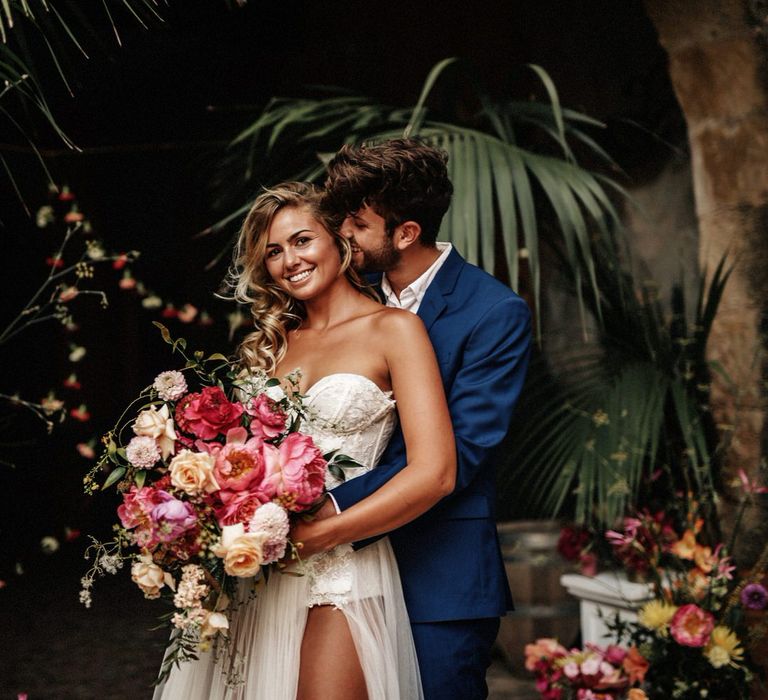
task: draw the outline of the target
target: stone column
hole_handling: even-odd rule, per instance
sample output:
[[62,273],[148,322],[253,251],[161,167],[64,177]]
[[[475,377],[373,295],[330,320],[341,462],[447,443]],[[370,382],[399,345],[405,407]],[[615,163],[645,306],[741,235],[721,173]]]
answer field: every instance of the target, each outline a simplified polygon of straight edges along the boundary
[[713,329],[708,349],[709,358],[720,364],[731,381],[715,375],[713,399],[716,421],[731,438],[726,464],[728,476],[741,467],[757,478],[765,429],[765,341],[764,326],[768,307],[768,107],[766,55],[745,0],[645,0],[646,10],[657,28],[659,39],[668,54],[670,77],[687,122],[691,154],[696,212],[699,226],[699,259],[701,268],[711,274],[724,253],[734,267]]

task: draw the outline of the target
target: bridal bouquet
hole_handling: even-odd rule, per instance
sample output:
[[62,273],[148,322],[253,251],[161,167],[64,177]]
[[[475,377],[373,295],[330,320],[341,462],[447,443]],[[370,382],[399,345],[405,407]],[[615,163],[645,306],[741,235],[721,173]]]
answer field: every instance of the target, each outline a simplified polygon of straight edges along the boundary
[[[298,391],[298,373],[289,374],[283,382],[259,370],[238,372],[223,354],[187,356],[185,339],[172,340],[166,328],[157,323],[166,341],[187,360],[183,371],[163,371],[125,411],[115,427],[103,437],[104,453],[84,480],[87,494],[115,486],[121,497],[114,541],[105,544],[94,539],[85,556],[94,563],[82,580],[81,601],[89,608],[94,577],[116,571],[126,560],[131,562],[131,577],[147,598],[170,597],[175,610],[167,618],[175,632],[160,678],[170,672],[171,665],[193,657],[215,639],[226,639],[236,579],[260,576],[263,568],[281,559],[289,546],[289,514],[308,512],[323,494],[328,461],[311,437],[298,430],[307,410]],[[347,458],[331,454],[332,461],[343,463]],[[107,473],[100,487],[98,476]]]

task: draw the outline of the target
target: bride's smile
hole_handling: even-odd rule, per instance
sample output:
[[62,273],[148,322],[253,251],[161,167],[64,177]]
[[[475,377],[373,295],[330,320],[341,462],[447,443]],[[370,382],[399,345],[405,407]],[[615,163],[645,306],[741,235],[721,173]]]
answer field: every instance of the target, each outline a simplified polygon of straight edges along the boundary
[[335,282],[340,280],[341,259],[339,249],[332,235],[312,215],[309,210],[303,207],[287,207],[277,213],[269,227],[265,260],[267,271],[274,281],[290,295],[302,301],[308,300],[327,290]]

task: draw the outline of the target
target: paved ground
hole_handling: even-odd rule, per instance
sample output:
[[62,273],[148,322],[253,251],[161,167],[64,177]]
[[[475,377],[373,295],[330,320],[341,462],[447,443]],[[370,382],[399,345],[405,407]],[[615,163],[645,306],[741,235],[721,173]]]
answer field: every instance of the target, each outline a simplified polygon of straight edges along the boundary
[[[43,562],[35,571],[10,579],[7,586],[0,591],[0,700],[15,700],[18,693],[27,693],[29,700],[140,700],[151,697],[151,683],[156,674],[166,638],[165,630],[150,629],[157,624],[158,604],[144,600],[124,571],[98,581],[94,591],[94,605],[89,611],[78,603],[79,579],[84,570],[80,559],[71,553],[58,554]],[[531,681],[513,678],[501,660],[497,660],[489,671],[488,678],[491,700],[537,700]]]

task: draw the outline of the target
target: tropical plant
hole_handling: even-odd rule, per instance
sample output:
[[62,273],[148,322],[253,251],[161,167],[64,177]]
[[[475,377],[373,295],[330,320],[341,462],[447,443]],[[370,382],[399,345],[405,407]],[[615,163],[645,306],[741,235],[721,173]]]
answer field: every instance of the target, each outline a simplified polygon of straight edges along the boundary
[[[513,430],[502,482],[502,499],[527,503],[550,514],[572,515],[577,522],[599,528],[609,526],[625,513],[627,506],[667,500],[680,492],[699,501],[704,512],[714,516],[714,496],[719,484],[720,453],[716,428],[709,410],[710,366],[705,357],[706,342],[729,272],[722,260],[707,283],[705,273],[700,284],[692,322],[688,324],[684,286],[675,285],[671,300],[671,315],[667,315],[652,286],[639,287],[627,266],[621,263],[615,246],[600,244],[594,248],[602,317],[593,344],[580,344],[560,354],[551,353],[534,363]],[[716,524],[716,517],[707,517],[708,523]]]
[[[531,66],[549,95],[549,104],[509,100],[493,101],[476,78],[470,66],[456,58],[448,58],[435,65],[426,79],[418,102],[411,108],[384,106],[369,98],[328,89],[318,98],[274,98],[256,119],[234,139],[222,170],[221,183],[230,194],[235,189],[240,205],[208,230],[215,233],[243,216],[257,188],[285,179],[320,180],[327,160],[345,143],[372,142],[398,136],[418,136],[448,152],[450,174],[455,190],[453,203],[442,226],[441,238],[451,241],[470,261],[493,273],[502,270],[513,288],[518,288],[521,257],[528,261],[537,311],[540,294],[539,220],[544,202],[557,220],[567,258],[577,278],[585,275],[592,295],[597,300],[598,290],[590,244],[593,230],[605,236],[619,218],[606,190],[620,188],[608,178],[578,166],[570,142],[578,142],[590,155],[610,164],[610,159],[585,129],[603,126],[587,115],[561,108],[555,86],[543,68]],[[469,118],[427,110],[427,103],[441,77],[449,70],[461,68],[469,78],[477,98],[477,107]],[[545,138],[537,148],[520,146],[520,139],[532,127]]]

